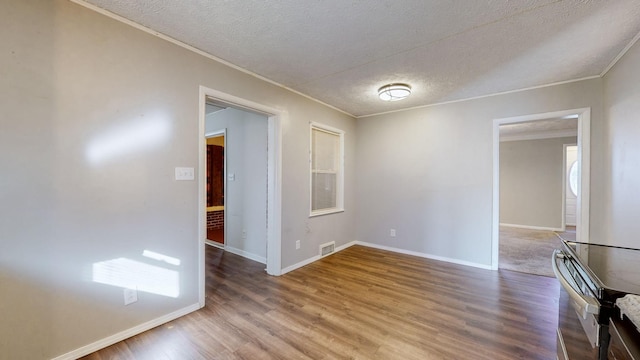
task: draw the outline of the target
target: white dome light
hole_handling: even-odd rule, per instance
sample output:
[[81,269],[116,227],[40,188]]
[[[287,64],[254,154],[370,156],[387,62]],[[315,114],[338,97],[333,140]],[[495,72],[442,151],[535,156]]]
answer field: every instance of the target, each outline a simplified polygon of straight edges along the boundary
[[386,85],[378,89],[378,93],[381,100],[388,101],[396,101],[404,99],[408,97],[411,93],[411,89],[410,85],[397,83],[393,84]]

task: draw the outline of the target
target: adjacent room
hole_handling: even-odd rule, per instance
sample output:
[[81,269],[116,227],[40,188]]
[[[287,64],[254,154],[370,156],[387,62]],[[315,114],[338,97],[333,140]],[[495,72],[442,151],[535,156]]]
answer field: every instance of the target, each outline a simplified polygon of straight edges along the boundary
[[637,0],[601,1],[297,1],[8,0],[1,2],[0,109],[0,210],[0,359],[470,359],[556,359],[561,285],[549,266],[561,239],[639,249],[640,170],[640,50],[640,4]]
[[577,175],[581,166],[577,161],[578,127],[577,114],[562,118],[513,123],[500,125],[499,159],[500,217],[500,258],[499,268],[545,276],[554,276],[549,259],[554,249],[560,248],[560,240],[575,234],[577,206]]

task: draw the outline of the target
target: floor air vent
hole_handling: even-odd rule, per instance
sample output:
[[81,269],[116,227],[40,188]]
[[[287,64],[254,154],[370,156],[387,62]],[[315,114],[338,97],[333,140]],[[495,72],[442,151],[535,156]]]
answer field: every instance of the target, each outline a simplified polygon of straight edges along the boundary
[[330,242],[328,243],[327,243],[320,245],[320,256],[323,257],[328,255],[334,252],[335,250],[335,242]]

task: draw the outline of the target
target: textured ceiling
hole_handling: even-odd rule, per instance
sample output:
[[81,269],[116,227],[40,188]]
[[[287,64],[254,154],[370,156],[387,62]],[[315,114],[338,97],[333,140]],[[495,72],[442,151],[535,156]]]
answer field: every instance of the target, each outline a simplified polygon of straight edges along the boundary
[[532,121],[500,125],[499,128],[500,136],[501,140],[520,138],[528,138],[532,139],[537,138],[544,138],[564,136],[577,136],[578,126],[577,115],[576,118],[553,118],[549,119]]
[[[425,105],[475,97],[601,75],[640,31],[640,0],[447,0],[379,0],[375,1],[337,0],[137,0],[85,0],[90,3],[187,44],[240,67],[356,116],[360,116]],[[406,100],[390,103],[377,99],[377,88],[390,82],[406,82],[413,87],[413,95]]]

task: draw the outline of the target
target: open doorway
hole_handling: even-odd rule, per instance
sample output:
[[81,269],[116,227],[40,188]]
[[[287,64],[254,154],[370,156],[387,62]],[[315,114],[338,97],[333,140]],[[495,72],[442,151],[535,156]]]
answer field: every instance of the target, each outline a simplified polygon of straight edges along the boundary
[[[564,166],[567,145],[577,143],[577,114],[574,118],[563,118],[506,124],[500,125],[500,146],[499,153],[500,179],[500,201],[499,268],[509,270],[544,276],[554,276],[549,261],[549,254],[562,245],[558,234],[565,231],[566,206],[563,200],[568,198],[563,190],[565,186]],[[574,200],[574,225],[576,204]]]
[[207,198],[208,203],[207,212],[207,244],[218,246],[223,245],[218,239],[223,236],[225,250],[261,263],[266,264],[267,240],[267,200],[268,156],[267,152],[268,132],[268,117],[264,114],[211,99],[208,100],[206,108],[214,110],[207,113],[205,119],[205,133],[207,140]]
[[[207,226],[206,235],[206,240],[207,244],[219,247],[224,247],[225,243],[225,194],[226,160],[225,151],[226,129],[223,129],[206,133],[206,222]],[[207,103],[207,117],[220,110],[220,108]]]
[[[226,109],[241,110],[253,115],[260,115],[261,131],[253,131],[250,126],[245,129],[245,145],[254,142],[253,136],[258,136],[264,156],[257,157],[247,156],[247,163],[259,158],[262,165],[256,166],[264,175],[260,175],[265,181],[260,180],[260,185],[252,188],[257,190],[250,195],[250,200],[262,196],[261,204],[257,208],[263,212],[244,224],[261,224],[254,228],[262,232],[262,255],[252,259],[266,264],[266,272],[271,275],[278,275],[282,274],[281,259],[281,148],[281,123],[286,117],[286,112],[245,99],[201,86],[199,93],[199,177],[199,221],[199,284],[200,306],[205,306],[205,272],[206,220],[206,134],[226,127],[225,140],[225,189],[224,204],[225,218],[225,251],[233,251],[238,246],[232,246],[230,230],[233,216],[230,200],[232,196],[230,182],[239,183],[241,180],[253,184],[258,183],[251,175],[239,177],[237,172],[232,172],[229,167],[233,162],[230,156],[231,147],[243,143],[233,141],[232,129],[228,126],[217,124],[207,126],[207,103]],[[249,238],[251,229],[245,229],[246,235],[241,231],[236,243],[244,247],[258,242],[245,241],[244,236]],[[251,258],[255,253],[252,247],[240,255]]]
[[[494,120],[494,202],[492,248],[492,269],[500,268],[547,276],[553,276],[550,264],[553,250],[559,246],[561,237],[567,235],[588,242],[589,152],[589,108]],[[567,225],[567,164],[566,147],[575,144],[575,161],[574,176],[576,190],[575,203],[575,230]]]

